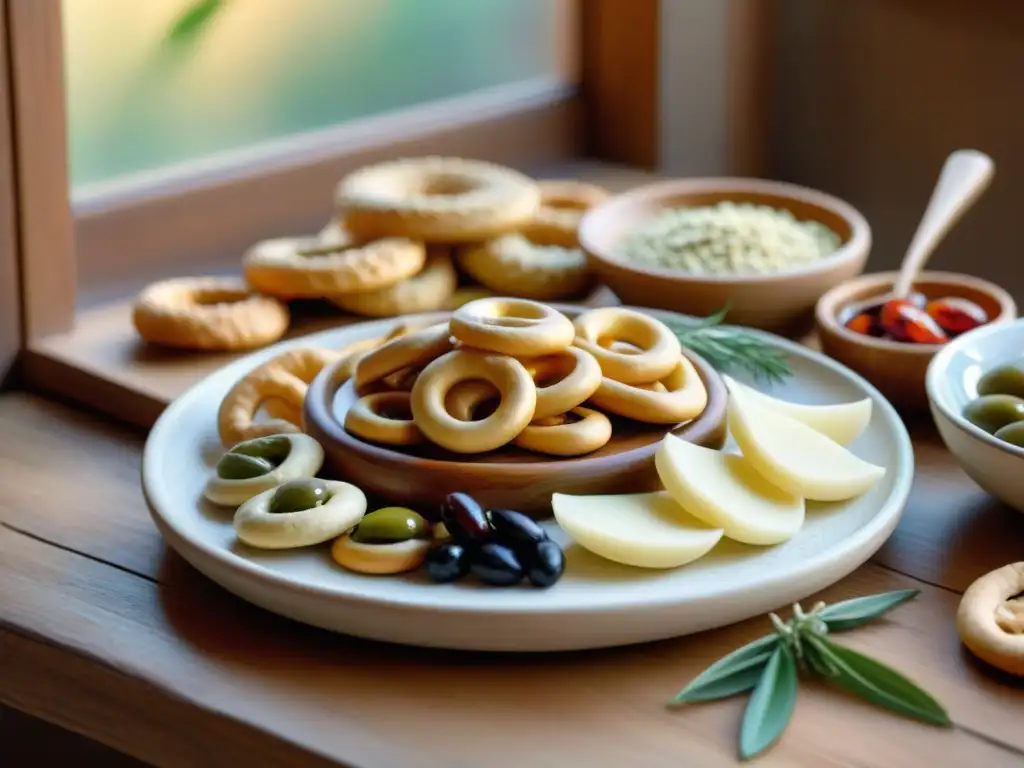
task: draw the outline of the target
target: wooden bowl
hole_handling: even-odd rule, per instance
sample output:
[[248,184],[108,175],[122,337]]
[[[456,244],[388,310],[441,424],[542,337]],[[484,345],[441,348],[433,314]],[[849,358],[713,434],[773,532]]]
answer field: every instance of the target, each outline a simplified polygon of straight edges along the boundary
[[305,430],[323,445],[325,452],[325,471],[387,501],[417,509],[436,508],[449,492],[464,491],[478,499],[485,507],[514,509],[539,517],[550,516],[550,499],[554,492],[574,494],[610,494],[659,490],[661,486],[653,460],[660,441],[668,431],[695,443],[718,449],[725,441],[727,392],[724,382],[715,370],[697,355],[687,352],[708,390],[708,404],[700,417],[673,428],[613,418],[613,437],[606,446],[590,454],[575,458],[548,457],[510,446],[480,455],[459,455],[429,444],[401,450],[369,443],[347,432],[342,426],[348,409],[357,400],[352,380],[338,386],[333,366],[321,372],[309,387],[305,402]]
[[[915,411],[927,409],[926,373],[931,360],[945,345],[908,344],[859,334],[846,328],[847,316],[856,304],[890,294],[898,272],[884,272],[861,276],[834,288],[819,300],[815,314],[816,326],[822,349],[827,354],[868,379],[898,408]],[[968,299],[980,305],[989,315],[991,325],[1015,320],[1017,310],[1014,300],[1005,290],[990,282],[966,275],[942,272],[923,272],[912,288],[931,298],[950,296]]]
[[[626,304],[667,309],[705,317],[730,304],[729,322],[790,335],[810,326],[816,300],[832,287],[862,272],[871,247],[871,229],[862,215],[847,203],[821,192],[781,182],[737,178],[679,179],[648,185],[614,197],[588,212],[581,223],[578,237],[594,273]],[[646,220],[669,208],[712,205],[723,201],[748,202],[789,210],[798,220],[816,220],[830,227],[843,241],[838,251],[814,264],[767,274],[745,275],[693,275],[680,270],[636,266],[614,257],[621,241]]]

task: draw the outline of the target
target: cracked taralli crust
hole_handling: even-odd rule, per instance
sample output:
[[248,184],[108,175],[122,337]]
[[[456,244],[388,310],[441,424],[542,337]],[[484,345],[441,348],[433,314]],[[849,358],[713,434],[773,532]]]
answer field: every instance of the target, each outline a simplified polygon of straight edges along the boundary
[[387,287],[372,291],[342,294],[329,297],[332,302],[345,311],[368,317],[387,317],[417,314],[441,309],[456,290],[458,278],[448,249],[433,245],[428,251],[426,264],[418,274]]
[[976,656],[995,667],[1016,676],[1024,676],[1024,600],[1016,596],[1024,592],[1024,561],[1007,565],[986,574],[973,582],[963,595],[957,612],[957,627],[964,645]]
[[537,183],[523,174],[502,166],[481,161],[440,157],[392,161],[363,168],[342,179],[336,190],[335,203],[344,216],[346,229],[364,239],[394,234],[431,243],[460,243],[480,241],[516,230],[530,222],[538,210],[541,196]]
[[146,287],[137,298],[133,308],[133,323],[140,336],[149,342],[171,347],[199,350],[241,350],[261,347],[280,339],[288,328],[290,314],[284,304],[273,298],[256,294],[236,279],[212,278],[184,278],[162,281]]
[[243,267],[246,280],[255,289],[267,294],[284,298],[322,298],[338,294],[380,290],[419,273],[423,268],[426,257],[424,245],[401,237],[388,237],[361,244],[345,241],[326,241],[318,237],[279,238],[262,241],[253,246],[243,257]]
[[542,245],[533,242],[521,234],[513,233],[496,238],[466,249],[459,255],[459,263],[464,270],[483,285],[499,294],[539,300],[565,299],[578,297],[592,286],[593,280],[583,251],[576,246]]

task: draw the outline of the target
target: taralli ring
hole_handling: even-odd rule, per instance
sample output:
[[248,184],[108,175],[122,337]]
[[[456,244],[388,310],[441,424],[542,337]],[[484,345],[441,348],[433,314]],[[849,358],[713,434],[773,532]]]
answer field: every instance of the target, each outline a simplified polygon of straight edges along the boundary
[[556,181],[548,180],[539,182],[541,197],[541,204],[532,221],[523,228],[522,232],[530,241],[573,248],[578,246],[577,234],[580,222],[586,211],[610,198],[608,191],[598,186],[578,181]]
[[500,398],[500,392],[489,382],[481,380],[469,380],[458,383],[451,388],[445,398],[445,408],[447,412],[460,421],[473,421],[484,416],[481,412],[482,407],[489,402],[496,405]]
[[[664,324],[649,316],[636,311],[618,307],[606,307],[585,312],[575,319],[576,336],[574,345],[591,353],[597,360],[606,378],[626,384],[644,384],[661,380],[675,368],[681,354],[680,341]],[[625,354],[610,350],[613,341],[624,341],[643,350],[638,354]]]
[[234,516],[234,527],[239,540],[251,546],[266,549],[288,549],[316,545],[342,535],[358,524],[364,515],[367,507],[366,497],[360,489],[348,483],[307,478],[303,480],[293,480],[254,496],[239,507]]
[[431,243],[458,243],[482,241],[517,229],[532,220],[540,204],[540,190],[533,180],[514,170],[490,163],[456,158],[429,157],[383,163],[361,169],[344,178],[338,185],[335,196],[337,207],[345,212],[345,227],[363,239],[395,235]]
[[708,400],[707,391],[698,373],[688,358],[681,355],[672,371],[661,382],[666,391],[659,391],[651,385],[633,386],[606,378],[589,402],[602,410],[641,422],[659,424],[674,424],[693,419],[703,412]]
[[223,506],[237,506],[258,494],[275,487],[286,481],[304,477],[314,477],[321,468],[324,460],[324,450],[315,439],[304,434],[281,434],[256,439],[240,443],[222,456],[204,490],[204,497],[215,504]]
[[559,420],[563,422],[549,425],[535,422],[525,428],[513,441],[516,446],[539,453],[561,456],[577,456],[593,452],[608,443],[612,434],[612,425],[608,418],[601,412],[587,408],[574,408],[569,413],[570,418]]
[[282,400],[300,413],[308,385],[324,366],[338,360],[338,352],[314,348],[301,348],[288,351],[259,366],[239,381],[224,398],[218,412],[218,432],[223,444],[229,448],[244,440],[276,434],[300,432],[301,425],[275,419],[265,422],[255,422],[254,418],[261,405],[271,399]]
[[1024,561],[1004,566],[979,578],[963,594],[957,614],[957,627],[964,645],[979,658],[997,668],[1013,675],[1024,676],[1024,599],[1015,596],[1024,592]]
[[457,287],[457,275],[451,260],[449,249],[435,246],[429,250],[426,263],[422,271],[415,275],[390,286],[373,291],[341,294],[329,297],[334,304],[345,311],[368,317],[385,317],[415,314],[441,309]]
[[379,290],[421,272],[425,262],[425,250],[422,244],[403,238],[388,237],[363,244],[347,242],[325,242],[318,238],[278,238],[257,243],[243,256],[243,267],[246,280],[253,288],[263,293],[284,298],[319,298],[343,293]]
[[584,253],[577,247],[532,240],[521,234],[513,233],[496,238],[467,249],[458,256],[461,267],[481,284],[500,294],[539,300],[566,299],[579,296],[589,288],[593,281]]
[[290,314],[284,304],[273,298],[256,294],[236,280],[216,278],[183,278],[159,282],[149,286],[141,292],[133,307],[133,323],[140,336],[151,343],[183,349],[206,350],[241,350],[261,347],[280,339],[288,328]]
[[355,369],[354,377],[357,391],[390,375],[404,369],[424,366],[453,349],[448,323],[441,323],[394,339],[362,357]]
[[572,322],[564,315],[549,306],[528,300],[507,298],[487,298],[468,303],[454,312],[450,321],[451,334],[459,341],[468,346],[515,357],[532,357],[560,352],[571,344],[575,333]]
[[331,549],[332,559],[341,566],[353,572],[376,575],[387,575],[401,573],[416,569],[422,564],[431,545],[431,539],[409,539],[404,541],[384,544],[367,544],[354,541],[348,533],[335,541]]
[[583,349],[569,347],[561,352],[537,358],[520,360],[537,384],[537,399],[534,420],[565,413],[585,402],[595,393],[602,383],[602,371],[595,358]]
[[410,408],[410,394],[406,392],[382,392],[363,396],[350,407],[346,415],[344,426],[346,430],[357,436],[369,441],[383,444],[404,446],[418,444],[424,442],[424,436],[413,420]]
[[[414,420],[424,434],[434,443],[457,453],[480,453],[495,449],[512,441],[532,420],[536,404],[536,390],[532,379],[522,364],[513,358],[473,351],[455,350],[432,362],[422,371],[413,388],[411,404]],[[444,406],[448,393],[459,382],[484,379],[500,392],[500,401],[492,414],[478,421],[463,421],[448,413]]]
[[[338,352],[344,361],[337,368],[334,374],[339,383],[343,383],[353,376],[356,368],[361,360],[370,352],[388,342],[405,335],[415,330],[414,326],[406,323],[399,323],[385,336],[362,340],[347,346]],[[268,413],[275,415],[268,407]]]

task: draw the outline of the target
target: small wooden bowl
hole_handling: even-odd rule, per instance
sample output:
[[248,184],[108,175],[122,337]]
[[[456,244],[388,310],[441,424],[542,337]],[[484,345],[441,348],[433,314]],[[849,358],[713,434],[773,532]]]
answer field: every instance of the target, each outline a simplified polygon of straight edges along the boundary
[[[862,272],[871,247],[871,230],[865,218],[851,205],[819,191],[780,182],[738,178],[678,179],[644,186],[612,198],[584,215],[578,236],[593,271],[626,304],[667,309],[705,317],[730,304],[728,322],[790,335],[809,329],[816,300],[832,287]],[[750,275],[694,275],[683,271],[637,266],[614,257],[621,241],[645,221],[670,208],[713,205],[723,201],[755,203],[788,210],[799,220],[817,220],[832,229],[843,241],[836,252],[814,264],[773,273]]]
[[305,430],[323,445],[325,452],[325,470],[332,476],[353,483],[371,495],[420,510],[436,509],[447,493],[463,491],[477,498],[485,507],[513,509],[539,517],[549,516],[552,493],[605,494],[653,491],[662,488],[654,465],[654,453],[668,430],[691,442],[717,449],[723,445],[726,433],[727,388],[718,373],[704,360],[687,351],[708,391],[708,405],[698,418],[674,428],[613,419],[613,437],[607,445],[591,454],[571,459],[547,457],[510,446],[480,455],[459,455],[429,444],[401,451],[363,441],[342,428],[346,413],[357,398],[352,380],[338,387],[333,366],[322,371],[309,387],[305,401]]
[[[876,338],[851,331],[844,326],[853,305],[890,294],[898,272],[884,272],[861,276],[836,287],[819,300],[815,315],[817,332],[824,352],[866,378],[897,407],[906,410],[927,410],[926,373],[931,360],[945,345],[911,344]],[[1015,320],[1017,310],[1014,300],[1005,290],[990,282],[972,276],[942,272],[923,272],[912,288],[931,299],[950,296],[968,299],[980,305],[991,318],[988,325]]]

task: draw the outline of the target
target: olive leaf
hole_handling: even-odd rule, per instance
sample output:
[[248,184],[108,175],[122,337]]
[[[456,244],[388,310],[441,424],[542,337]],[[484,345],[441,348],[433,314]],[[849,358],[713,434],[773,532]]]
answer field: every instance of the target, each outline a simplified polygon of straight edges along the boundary
[[791,649],[785,644],[779,644],[768,661],[746,707],[741,727],[739,742],[741,759],[748,760],[764,751],[780,737],[789,722],[795,705],[798,681],[796,661]]
[[192,41],[208,26],[210,22],[223,5],[223,0],[196,0],[177,17],[166,35],[165,41],[172,44],[180,44]]
[[729,697],[754,688],[761,676],[763,669],[777,647],[779,642],[779,636],[775,634],[760,638],[720,659],[689,683],[669,702],[669,706],[685,703],[710,701]]
[[819,636],[810,636],[805,639],[808,652],[817,658],[814,664],[816,669],[827,670],[826,677],[845,689],[862,697],[875,704],[928,723],[947,727],[952,724],[947,712],[934,698],[911,681],[891,668],[858,652]]
[[830,605],[821,610],[817,615],[824,621],[830,631],[843,631],[861,626],[914,598],[921,592],[916,589],[907,589],[852,599]]

